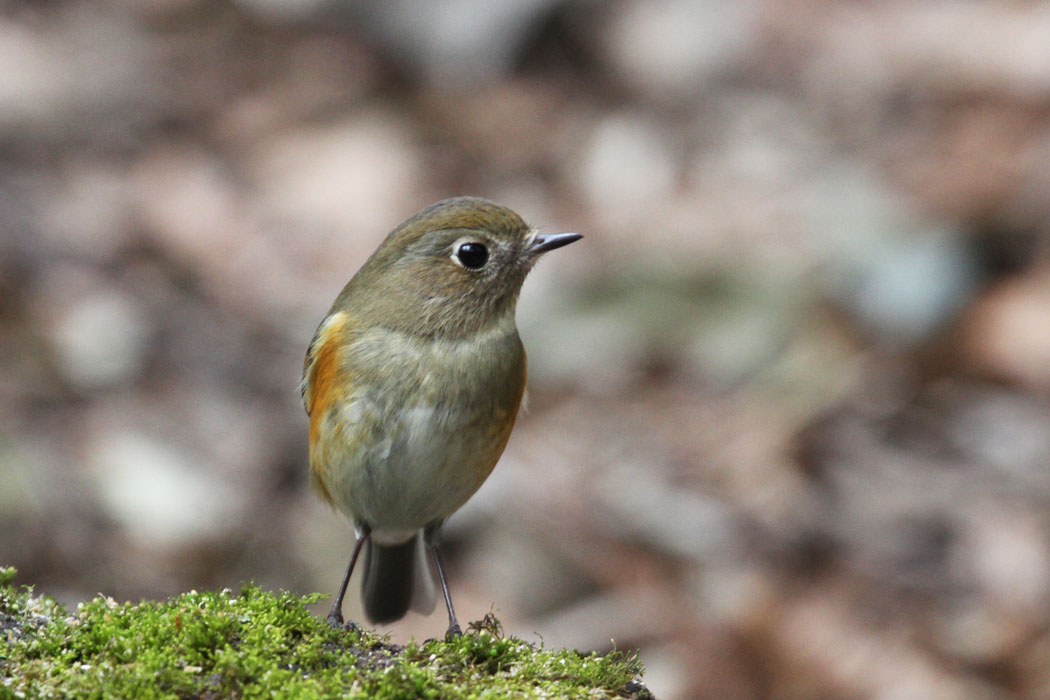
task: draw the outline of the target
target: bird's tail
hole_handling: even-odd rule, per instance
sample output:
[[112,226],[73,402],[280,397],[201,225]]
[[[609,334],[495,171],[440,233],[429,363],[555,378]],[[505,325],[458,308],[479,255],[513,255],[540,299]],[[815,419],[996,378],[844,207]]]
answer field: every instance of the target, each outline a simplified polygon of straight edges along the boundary
[[411,609],[425,615],[434,610],[436,598],[431,572],[427,563],[426,548],[422,537],[418,533],[405,543],[393,545],[377,544],[370,538],[366,544],[362,596],[366,617],[373,623],[389,623],[400,619]]

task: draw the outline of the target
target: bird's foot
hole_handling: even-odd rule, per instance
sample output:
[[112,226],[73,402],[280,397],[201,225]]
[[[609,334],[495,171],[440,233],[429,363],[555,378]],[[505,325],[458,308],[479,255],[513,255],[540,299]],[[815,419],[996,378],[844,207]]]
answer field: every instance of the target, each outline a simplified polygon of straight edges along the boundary
[[328,624],[335,629],[340,629],[350,631],[359,632],[360,628],[354,621],[345,621],[341,613],[337,611],[331,611],[326,618]]

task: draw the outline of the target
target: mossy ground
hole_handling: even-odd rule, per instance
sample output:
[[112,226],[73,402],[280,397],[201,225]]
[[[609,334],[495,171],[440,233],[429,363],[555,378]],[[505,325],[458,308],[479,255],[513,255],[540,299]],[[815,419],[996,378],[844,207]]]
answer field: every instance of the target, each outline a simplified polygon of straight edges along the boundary
[[300,597],[286,592],[269,592],[247,583],[238,592],[189,592],[163,602],[119,603],[101,596],[79,606],[72,615],[51,599],[13,585],[14,569],[0,569],[0,700],[12,698],[341,698],[648,698],[650,693],[636,682],[641,670],[636,657],[618,652],[605,655],[546,650],[503,635],[494,617],[473,625],[463,637],[397,646],[364,631],[334,629],[306,609],[321,595]]

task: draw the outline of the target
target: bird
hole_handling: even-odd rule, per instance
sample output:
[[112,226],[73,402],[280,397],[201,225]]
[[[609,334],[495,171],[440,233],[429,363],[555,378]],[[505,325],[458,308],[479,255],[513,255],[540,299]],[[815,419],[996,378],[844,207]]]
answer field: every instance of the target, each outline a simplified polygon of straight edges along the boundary
[[579,233],[541,234],[508,208],[479,197],[461,196],[431,204],[395,227],[339,293],[308,346],[300,389],[309,421],[309,479],[315,494],[349,518],[357,537],[327,620],[334,627],[344,627],[343,599],[358,561],[363,554],[362,600],[366,618],[374,624],[395,622],[412,610],[428,615],[437,604],[433,581],[436,572],[448,614],[447,638],[462,634],[452,602],[440,549],[441,526],[482,486],[504,451],[525,393],[527,360],[515,321],[515,307],[525,278],[541,255],[583,238]]

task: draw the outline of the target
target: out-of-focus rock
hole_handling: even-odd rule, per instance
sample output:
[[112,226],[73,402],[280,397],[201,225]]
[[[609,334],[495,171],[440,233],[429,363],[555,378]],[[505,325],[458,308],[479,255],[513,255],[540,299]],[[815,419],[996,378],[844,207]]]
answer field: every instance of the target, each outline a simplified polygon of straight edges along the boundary
[[982,295],[966,316],[962,340],[965,356],[973,366],[981,372],[1026,386],[1043,389],[1050,387],[1050,319],[1050,268],[1044,265],[1016,278],[1005,280]]
[[58,188],[43,193],[32,202],[38,212],[40,237],[51,246],[50,254],[96,260],[101,263],[112,262],[130,238],[129,232],[131,221],[126,175],[118,164],[76,162],[58,174]]
[[636,230],[636,226],[653,224],[648,217],[670,199],[676,181],[678,166],[671,145],[656,125],[639,115],[615,114],[604,118],[596,124],[588,139],[579,164],[581,187],[595,216],[604,226],[617,230]]
[[145,155],[134,170],[131,181],[136,214],[143,225],[142,234],[186,274],[200,281],[221,306],[244,317],[267,320],[291,306],[297,309],[302,302],[291,290],[300,288],[306,271],[301,269],[317,247],[317,241],[297,240],[298,230],[267,229],[251,197],[236,181],[237,175],[215,155],[190,146],[170,146]]
[[0,107],[0,128],[9,131],[32,124],[38,126],[53,119],[53,113],[62,107],[69,91],[64,63],[58,51],[48,43],[43,35],[25,26],[12,22],[5,22],[0,28]]
[[294,0],[239,0],[240,5],[264,15],[285,20],[320,21],[361,31],[381,45],[394,61],[426,80],[440,85],[467,86],[492,81],[510,70],[537,23],[560,0],[523,0],[511,3],[493,3],[482,0],[440,0],[423,4],[402,0],[395,0],[381,3],[316,0],[301,2]]
[[1050,9],[1039,3],[1023,3],[1009,6],[974,3],[935,2],[915,4],[831,4],[809,36],[817,43],[805,72],[806,83],[819,90],[824,98],[862,97],[870,106],[885,98],[887,91],[903,87],[927,95],[980,92],[1031,101],[1044,100],[1050,91],[1050,50],[1043,39],[1050,30]]
[[87,459],[94,476],[94,486],[108,514],[117,520],[128,537],[142,546],[172,548],[188,545],[200,540],[222,537],[226,528],[234,524],[243,514],[244,500],[232,485],[195,465],[192,456],[156,438],[130,431],[98,434],[89,447]]
[[907,11],[883,15],[889,22],[852,23],[894,38],[888,61],[897,66],[900,76],[908,81],[926,85],[932,90],[972,91],[978,86],[993,93],[1003,92],[1024,100],[1044,100],[1050,93],[1050,47],[1043,39],[1050,30],[1050,8],[1038,3],[1017,5],[1007,8],[974,3],[939,2],[923,5],[910,5]]
[[637,1],[614,4],[612,18],[602,35],[602,46],[608,60],[633,88],[642,94],[679,100],[697,95],[705,86],[706,82],[745,60],[755,35],[759,4],[750,0],[728,3],[717,0],[659,0],[655,2]]
[[968,563],[973,569],[975,582],[992,606],[1019,619],[1027,619],[1034,630],[1050,618],[1046,613],[1046,604],[1050,595],[1050,553],[1045,520],[1034,513],[1027,513],[1016,507],[1007,508],[986,504],[969,522],[961,548],[967,552]]
[[153,326],[148,315],[132,297],[115,289],[99,289],[79,298],[68,299],[59,312],[50,333],[52,345],[59,368],[67,380],[82,390],[92,390],[134,380],[141,368]]
[[900,340],[916,342],[945,327],[966,304],[975,290],[978,276],[976,261],[956,232],[932,230],[927,232],[916,231],[872,257],[863,271],[859,271],[846,300],[864,323]]
[[321,232],[328,238],[364,236],[368,247],[374,248],[383,235],[405,217],[405,211],[414,211],[420,192],[421,163],[409,127],[395,115],[375,112],[355,115],[340,122],[290,132],[262,145],[249,163],[249,172],[256,185],[260,212],[268,226],[290,226],[307,234]]
[[51,16],[44,29],[26,22],[7,21],[0,29],[0,133],[55,140],[71,138],[108,143],[127,143],[160,113],[164,97],[163,77],[154,48],[139,27],[119,12],[93,5],[70,7]]
[[176,262],[204,274],[221,267],[244,246],[249,235],[245,213],[241,199],[231,180],[233,175],[215,155],[188,144],[174,145],[145,155],[136,165],[130,179],[134,196],[135,212],[143,225],[147,236]]
[[975,292],[979,277],[976,253],[968,247],[961,232],[918,220],[897,197],[868,172],[847,167],[837,173],[828,173],[819,206],[813,207],[813,223],[827,247],[827,280],[833,298],[856,315],[861,325],[905,343],[920,342],[953,321]]
[[[718,566],[712,566],[705,570],[697,571],[695,578],[695,607],[714,623],[739,631],[753,631],[766,625],[771,615],[775,614],[778,595],[776,591],[777,583],[756,564],[748,565],[736,562],[720,561]],[[736,552],[737,557],[744,557],[744,553]]]

